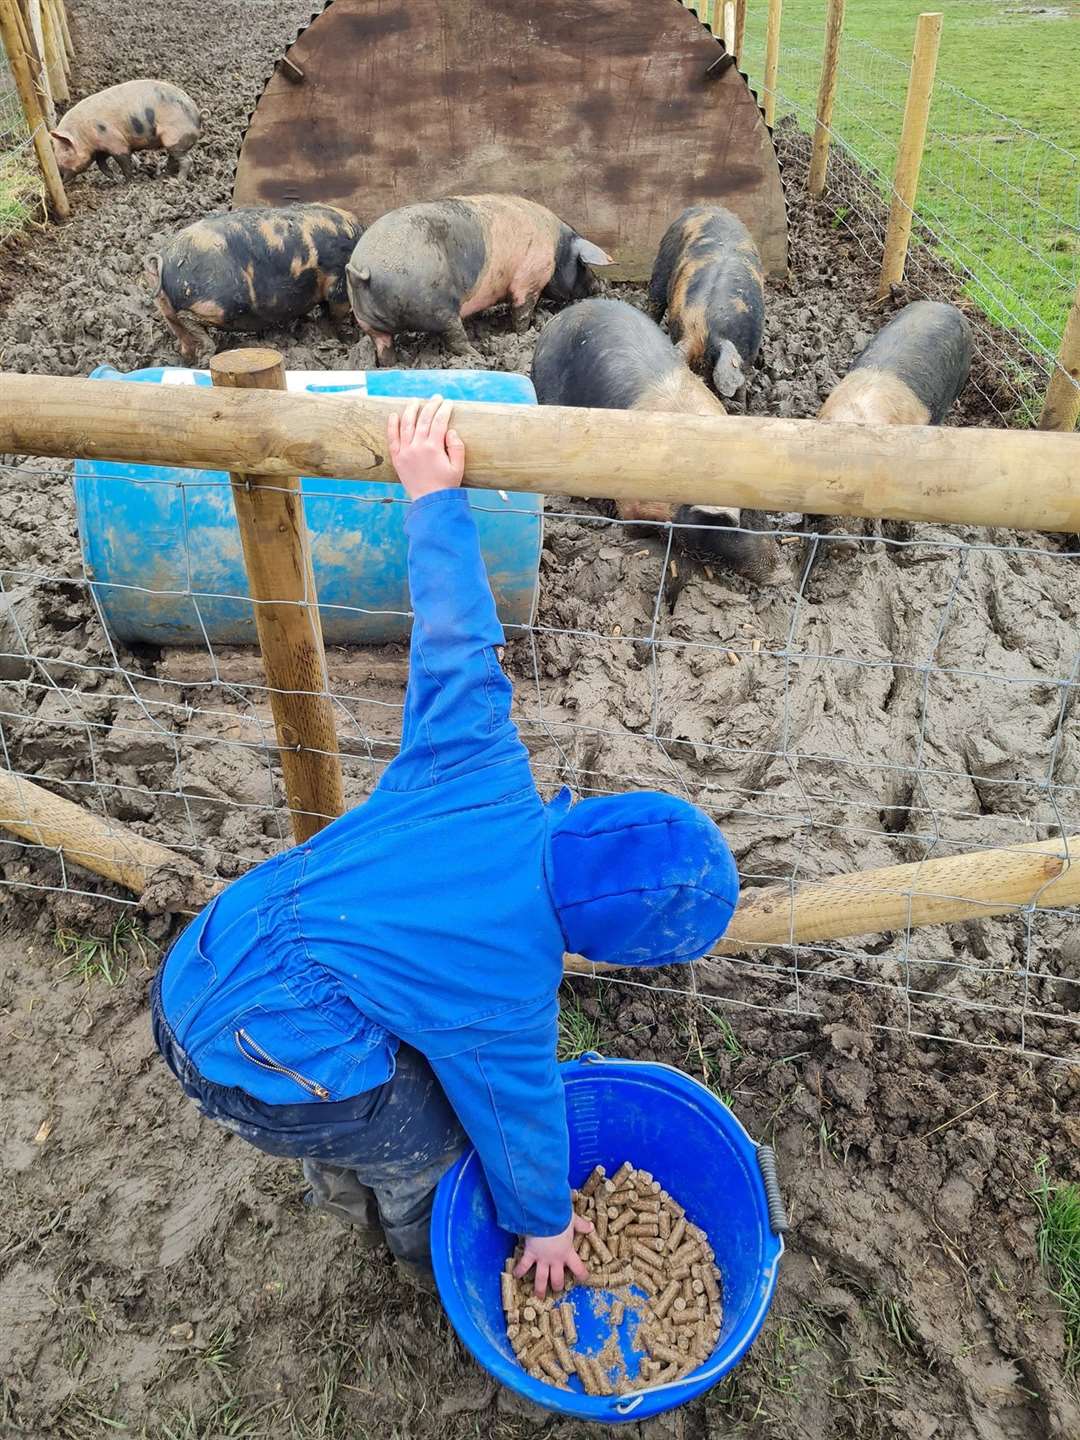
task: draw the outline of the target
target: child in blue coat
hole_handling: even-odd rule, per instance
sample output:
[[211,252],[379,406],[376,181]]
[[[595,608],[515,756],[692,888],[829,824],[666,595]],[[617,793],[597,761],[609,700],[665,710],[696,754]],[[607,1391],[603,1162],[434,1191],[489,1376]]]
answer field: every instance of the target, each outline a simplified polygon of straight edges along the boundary
[[271,1154],[302,1159],[314,1202],[364,1228],[381,1227],[397,1260],[420,1277],[431,1267],[428,1234],[434,1186],[468,1141],[476,1145],[502,1227],[527,1237],[519,1273],[534,1269],[538,1295],[586,1272],[571,1243],[587,1223],[571,1214],[565,1105],[556,1058],[558,993],[565,950],[618,965],[665,965],[699,958],[726,929],[739,891],[733,857],[713,821],[685,800],[648,791],[574,801],[566,789],[545,806],[531,776],[528,753],[510,717],[512,689],[498,662],[504,642],[463,481],[464,446],[449,425],[452,407],[437,397],[422,406],[413,401],[389,422],[390,455],[411,503],[407,521],[409,578],[414,617],[400,750],[368,800],[301,845],[266,861],[227,887],[178,938],[156,976],[151,999],[155,1041],[170,1068],[202,1112]]

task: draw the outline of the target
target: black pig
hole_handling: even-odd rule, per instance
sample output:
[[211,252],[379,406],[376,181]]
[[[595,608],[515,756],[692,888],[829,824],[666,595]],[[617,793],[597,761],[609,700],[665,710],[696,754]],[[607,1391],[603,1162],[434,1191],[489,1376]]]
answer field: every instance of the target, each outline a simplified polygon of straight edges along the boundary
[[852,423],[936,425],[942,422],[968,380],[972,353],[972,333],[966,318],[954,305],[918,300],[907,305],[877,333],[858,356],[847,376],[833,390],[819,412],[819,419]]
[[[591,298],[570,307],[547,323],[538,339],[532,365],[532,378],[540,404],[677,413],[717,417],[725,415],[724,406],[688,368],[679,352],[650,318],[622,300]],[[690,558],[721,565],[760,583],[772,577],[778,566],[778,545],[771,537],[748,534],[738,528],[742,519],[738,508],[621,501],[615,507],[620,518],[629,521],[658,521],[702,528],[675,531],[677,545]]]

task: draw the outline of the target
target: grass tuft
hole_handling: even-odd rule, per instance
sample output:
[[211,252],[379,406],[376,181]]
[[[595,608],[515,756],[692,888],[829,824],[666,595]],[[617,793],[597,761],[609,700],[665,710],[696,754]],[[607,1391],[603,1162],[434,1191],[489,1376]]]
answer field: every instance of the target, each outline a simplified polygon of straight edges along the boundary
[[564,991],[559,1013],[557,1058],[560,1062],[575,1059],[587,1052],[600,1049],[600,1032],[598,1022],[583,1011],[579,997],[572,992]]
[[61,928],[56,931],[55,942],[60,955],[68,964],[67,976],[78,978],[88,985],[95,980],[100,980],[111,987],[121,984],[126,977],[129,965],[133,960],[145,965],[158,948],[144,933],[136,920],[125,913],[119,917],[107,935],[80,935],[73,931]]
[[1041,1218],[1038,1240],[1040,1260],[1050,1278],[1054,1293],[1064,1313],[1066,1350],[1065,1361],[1067,1372],[1073,1375],[1080,1373],[1080,1185],[1071,1182],[1051,1183],[1048,1174],[1048,1163],[1045,1157],[1038,1162],[1039,1187],[1032,1194]]

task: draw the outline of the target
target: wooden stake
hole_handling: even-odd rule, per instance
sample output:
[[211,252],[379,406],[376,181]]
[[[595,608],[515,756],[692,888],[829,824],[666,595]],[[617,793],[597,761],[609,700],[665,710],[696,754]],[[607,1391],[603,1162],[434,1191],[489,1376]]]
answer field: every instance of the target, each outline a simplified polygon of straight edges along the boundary
[[1038,426],[1040,430],[1070,433],[1075,429],[1080,412],[1080,285],[1078,285],[1064,330],[1056,366],[1051,376]]
[[66,81],[70,82],[72,75],[71,59],[68,48],[68,41],[65,36],[64,23],[62,15],[62,0],[45,0],[51,9],[59,54],[62,64]]
[[69,20],[66,9],[65,0],[54,0],[60,25],[66,55],[70,61],[74,62],[74,48],[71,35]]
[[889,295],[892,285],[899,284],[903,277],[913,222],[943,19],[942,13],[921,13],[917,19],[912,61],[901,133],[893,180],[893,190],[877,296],[881,299]]
[[743,48],[746,18],[747,0],[735,0],[735,15],[734,54],[741,59]]
[[722,38],[728,55],[735,56],[736,14],[735,0],[724,0],[723,7]]
[[[978,428],[868,425],[729,415],[719,419],[625,411],[471,404],[457,405],[454,422],[466,445],[466,483],[474,488],[545,493],[573,476],[575,494],[588,498],[643,499],[765,510],[1064,532],[1080,531],[1080,452],[1071,434]],[[212,390],[204,387],[135,385],[121,381],[0,373],[0,453],[239,471],[265,476],[305,475],[394,481],[385,443],[386,416],[402,402],[385,398]]]
[[44,55],[48,71],[50,88],[55,102],[66,103],[70,97],[62,57],[62,39],[57,30],[54,13],[48,0],[41,0],[41,12],[44,41]]
[[821,198],[826,180],[828,156],[831,134],[830,129],[837,85],[838,63],[844,16],[844,0],[828,0],[825,38],[815,126],[807,185],[810,196],[815,199]]
[[187,902],[195,907],[204,904],[218,884],[203,878],[192,860],[134,832],[121,823],[96,814],[6,770],[0,769],[0,826],[34,844],[59,850],[65,859],[105,877],[140,895],[162,870],[169,870],[190,878],[191,884]]
[[764,115],[767,126],[772,129],[775,123],[776,107],[776,93],[782,8],[782,0],[769,0],[766,35],[766,48],[764,78]]
[[48,78],[48,70],[44,60],[44,44],[41,17],[41,0],[21,0],[15,12],[19,24],[29,67],[36,86],[42,111],[49,127],[55,127],[57,117]]
[[0,35],[32,139],[54,219],[62,223],[70,218],[70,210],[37,93],[26,48],[22,42],[15,0],[0,0]]
[[[269,475],[234,470],[231,476],[233,497],[255,613],[256,627],[265,667],[295,839],[301,844],[343,812],[344,804],[338,742],[328,680],[312,562],[298,475]],[[278,352],[265,349],[241,349],[213,357],[209,365],[214,386],[250,390],[286,390],[284,363]]]
[[[744,892],[725,937],[713,948],[717,955],[736,955],[767,945],[823,942],[935,924],[952,923],[1009,913],[1033,905],[1039,908],[1071,906],[1080,902],[1080,837],[965,854],[840,876],[795,887],[777,886]],[[579,973],[619,967],[593,966],[581,956],[567,956],[565,967]]]

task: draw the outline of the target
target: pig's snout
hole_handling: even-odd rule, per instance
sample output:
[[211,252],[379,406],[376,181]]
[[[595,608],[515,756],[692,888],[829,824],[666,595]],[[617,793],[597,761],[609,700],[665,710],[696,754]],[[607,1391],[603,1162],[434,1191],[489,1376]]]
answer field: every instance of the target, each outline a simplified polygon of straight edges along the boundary
[[719,351],[712,370],[713,382],[717,395],[728,400],[734,397],[744,388],[746,381],[742,358],[734,344],[727,340],[720,343]]
[[780,564],[780,551],[776,540],[769,535],[753,534],[740,529],[740,516],[738,510],[718,507],[698,506],[680,506],[674,519],[678,526],[696,527],[676,531],[677,544],[688,557],[701,563],[722,566],[756,583],[766,583],[774,578]]

